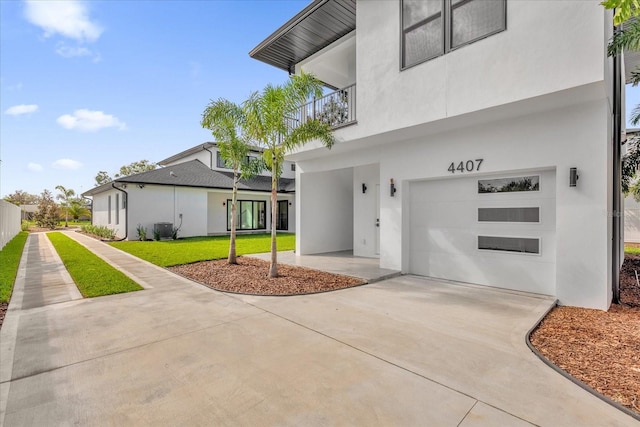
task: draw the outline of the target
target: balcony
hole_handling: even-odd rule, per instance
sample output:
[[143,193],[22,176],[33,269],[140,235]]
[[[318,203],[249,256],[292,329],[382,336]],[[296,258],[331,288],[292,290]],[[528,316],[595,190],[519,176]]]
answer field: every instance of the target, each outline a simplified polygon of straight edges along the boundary
[[303,105],[291,119],[291,126],[294,128],[307,121],[316,119],[328,124],[334,129],[357,123],[356,116],[356,85],[352,84],[342,89],[332,92],[320,98],[315,98],[309,102]]

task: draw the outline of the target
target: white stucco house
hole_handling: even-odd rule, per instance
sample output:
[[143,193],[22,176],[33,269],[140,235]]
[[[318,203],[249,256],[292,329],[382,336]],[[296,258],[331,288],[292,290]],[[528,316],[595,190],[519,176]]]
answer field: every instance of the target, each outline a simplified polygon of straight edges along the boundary
[[405,273],[556,296],[561,304],[607,310],[615,295],[621,258],[621,197],[618,183],[625,62],[607,57],[606,46],[613,32],[612,15],[595,0],[539,1],[496,0],[436,1],[382,0],[315,0],[249,52],[252,57],[290,73],[311,72],[335,91],[302,107],[298,120],[311,116],[331,119],[338,142],[330,151],[314,141],[286,157],[295,163],[297,255],[349,250],[356,256],[379,257],[380,267],[399,270]]
[[[112,182],[94,188],[81,195],[92,198],[92,223],[114,229],[118,238],[132,240],[138,239],[137,228],[140,224],[147,229],[147,237],[152,239],[154,227],[163,230],[163,238],[174,228],[179,228],[178,237],[187,237],[226,234],[230,229],[233,173],[226,166],[221,158],[216,143],[208,142],[196,146],[158,162],[160,168],[150,171],[116,179]],[[271,178],[268,172],[247,181],[240,181],[238,195],[237,232],[242,233],[267,232],[271,230],[271,211],[270,206]],[[285,162],[279,184],[277,229],[286,232],[295,230],[295,165],[290,162]],[[259,151],[253,151],[249,156],[260,156]]]

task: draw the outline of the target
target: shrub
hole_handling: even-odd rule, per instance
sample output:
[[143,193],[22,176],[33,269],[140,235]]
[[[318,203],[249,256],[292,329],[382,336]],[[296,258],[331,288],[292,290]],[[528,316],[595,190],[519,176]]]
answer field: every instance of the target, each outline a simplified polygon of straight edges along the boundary
[[58,223],[59,219],[58,207],[54,201],[52,195],[48,190],[44,190],[41,195],[40,201],[37,212],[33,215],[37,226],[45,228],[55,229]]
[[28,231],[30,226],[28,221],[26,220],[22,220],[21,225],[21,231]]
[[108,228],[104,226],[97,226],[89,224],[89,225],[81,225],[81,231],[85,233],[90,234],[102,238],[111,240],[115,238],[115,230]]
[[161,237],[160,234],[160,230],[156,228],[154,228],[153,232],[153,236],[154,240],[159,241],[160,241]]
[[173,240],[177,240],[178,238],[178,234],[179,228],[173,227],[172,232],[172,238]]
[[143,226],[140,224],[138,224],[136,229],[137,231],[138,239],[139,241],[143,241],[147,240],[147,229]]

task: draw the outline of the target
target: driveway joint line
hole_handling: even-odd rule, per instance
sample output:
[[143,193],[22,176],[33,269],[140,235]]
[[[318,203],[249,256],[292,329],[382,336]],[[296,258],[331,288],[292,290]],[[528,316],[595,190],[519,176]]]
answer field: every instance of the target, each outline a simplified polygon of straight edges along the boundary
[[465,414],[457,425],[457,427],[461,427],[460,426],[468,416],[471,412],[477,405],[479,401],[477,399]]
[[513,414],[475,397],[465,392],[456,389],[405,367],[362,349],[322,332],[302,324],[278,314],[258,306],[252,303],[246,302],[248,304],[265,312],[273,315],[286,321],[318,334],[336,342],[388,364],[440,386],[469,398],[476,402],[480,402],[490,407],[520,420],[536,427],[537,425],[517,415]]
[[109,357],[127,352],[133,350],[135,350],[159,343],[162,343],[177,338],[209,329],[217,328],[226,325],[264,314],[265,310],[255,307],[258,309],[263,310],[263,312],[252,314],[230,321],[224,322],[214,325],[188,331],[168,337],[150,342],[130,347],[109,353],[107,353],[90,358],[59,366],[54,367],[37,372],[31,374],[13,378],[0,382],[0,385],[28,379],[40,375],[71,367],[103,358]]

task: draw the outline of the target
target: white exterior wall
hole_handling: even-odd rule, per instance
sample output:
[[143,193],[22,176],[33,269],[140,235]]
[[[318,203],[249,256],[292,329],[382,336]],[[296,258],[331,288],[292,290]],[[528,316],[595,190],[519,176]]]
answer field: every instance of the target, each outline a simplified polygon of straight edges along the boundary
[[[380,230],[381,236],[380,267],[408,271],[408,258],[405,191],[412,180],[453,177],[447,169],[450,163],[480,158],[484,159],[481,170],[463,176],[482,176],[487,174],[524,172],[543,169],[554,169],[556,173],[556,229],[557,247],[555,294],[562,304],[607,309],[611,298],[611,282],[608,265],[611,236],[608,199],[608,166],[610,159],[607,130],[608,103],[603,99],[566,108],[488,123],[404,141],[396,141],[367,150],[332,154],[299,162],[300,173],[297,180],[300,216],[298,227],[298,246],[301,254],[332,250],[331,238],[338,247],[339,241],[332,231],[344,227],[340,233],[347,233],[350,226],[354,227],[354,254],[361,231],[360,225],[370,223],[370,202],[363,198],[359,188],[365,174],[371,179],[376,175],[367,165],[379,163],[380,201]],[[347,219],[348,210],[335,207],[342,205],[332,190],[336,185],[337,174],[344,175],[343,169],[353,170],[353,223]],[[578,167],[580,177],[577,188],[570,188],[568,184],[569,167]],[[398,189],[393,199],[389,194],[389,182],[392,177]],[[328,218],[325,209],[333,209],[340,214]],[[368,253],[366,248],[358,248],[360,254]]]
[[0,250],[21,231],[21,208],[4,200],[0,200]]
[[[379,256],[379,234],[380,228],[375,224],[378,218],[380,195],[386,188],[380,189],[379,164],[359,166],[353,167],[353,215],[354,219],[353,246],[353,252],[355,256],[370,257],[375,257]],[[368,189],[364,194],[361,187],[364,183]]]
[[[298,174],[296,181],[296,210],[304,221],[296,221],[296,253],[302,255],[307,254],[333,252],[353,249],[354,210],[353,205],[354,194],[353,181],[353,169],[348,168],[322,173],[312,173]],[[301,181],[300,176],[305,176]]]
[[635,243],[640,243],[640,202],[636,201],[631,194],[624,199],[624,242]]
[[[126,233],[125,227],[126,219],[126,211],[122,206],[123,193],[115,189],[111,189],[93,196],[92,213],[92,224],[98,226],[103,226],[108,228],[114,230],[118,238],[123,238]],[[116,209],[116,197],[119,193],[119,215],[117,223],[115,211]],[[109,219],[109,197],[111,197],[111,215]]]

